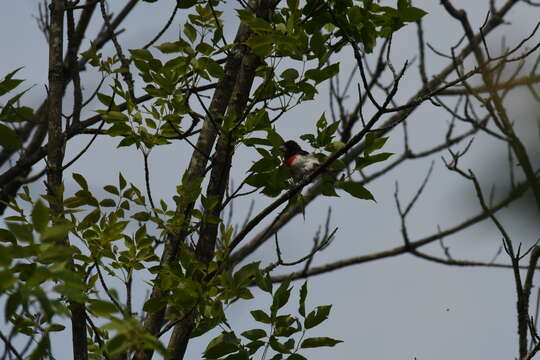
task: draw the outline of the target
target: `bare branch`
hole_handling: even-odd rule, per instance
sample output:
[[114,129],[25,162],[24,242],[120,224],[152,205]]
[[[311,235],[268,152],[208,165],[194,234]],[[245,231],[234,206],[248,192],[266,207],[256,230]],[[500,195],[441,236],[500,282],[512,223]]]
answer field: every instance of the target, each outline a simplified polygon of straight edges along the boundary
[[459,232],[488,218],[491,214],[495,213],[523,195],[528,190],[528,183],[521,183],[514,189],[502,200],[486,211],[484,210],[459,224],[429,236],[410,242],[409,246],[401,246],[383,251],[370,254],[353,257],[311,268],[305,275],[302,271],[273,277],[273,281],[280,282],[288,278],[295,279],[305,278],[326,273],[350,266],[369,262],[400,255],[408,253],[412,249],[417,249],[438,240]]

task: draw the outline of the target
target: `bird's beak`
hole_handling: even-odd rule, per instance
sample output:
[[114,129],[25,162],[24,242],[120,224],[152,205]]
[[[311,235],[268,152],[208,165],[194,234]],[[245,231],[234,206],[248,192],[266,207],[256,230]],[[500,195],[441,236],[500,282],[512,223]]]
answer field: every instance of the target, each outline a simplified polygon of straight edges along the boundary
[[286,150],[285,146],[283,143],[280,147],[279,145],[279,149],[281,152],[285,152]]

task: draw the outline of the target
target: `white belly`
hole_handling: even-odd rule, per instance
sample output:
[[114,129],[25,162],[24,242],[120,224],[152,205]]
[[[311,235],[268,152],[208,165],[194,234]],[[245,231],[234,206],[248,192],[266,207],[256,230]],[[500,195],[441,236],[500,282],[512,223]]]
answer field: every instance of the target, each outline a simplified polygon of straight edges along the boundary
[[290,165],[290,169],[292,173],[295,178],[301,178],[309,174],[317,168],[320,164],[317,158],[311,155],[297,155],[294,160]]

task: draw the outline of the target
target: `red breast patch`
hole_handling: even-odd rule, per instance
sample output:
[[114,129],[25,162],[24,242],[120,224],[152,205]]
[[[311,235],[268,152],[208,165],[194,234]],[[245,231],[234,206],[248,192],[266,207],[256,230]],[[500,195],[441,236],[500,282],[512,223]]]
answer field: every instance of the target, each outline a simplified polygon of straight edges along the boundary
[[294,154],[296,155],[290,156],[287,160],[286,158],[285,164],[290,167],[295,160],[298,154]]

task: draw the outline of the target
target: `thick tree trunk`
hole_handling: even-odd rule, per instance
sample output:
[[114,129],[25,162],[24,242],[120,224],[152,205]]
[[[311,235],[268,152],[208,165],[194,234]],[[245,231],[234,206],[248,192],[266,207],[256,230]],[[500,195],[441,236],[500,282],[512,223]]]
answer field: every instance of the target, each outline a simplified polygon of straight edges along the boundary
[[[236,48],[230,52],[225,67],[225,76],[219,83],[213,95],[208,114],[205,120],[194,151],[186,175],[189,183],[204,176],[207,165],[218,134],[216,126],[220,125],[227,110],[231,105],[236,105],[239,99],[244,99],[244,106],[249,94],[255,72],[255,67],[249,70],[251,74],[246,74],[243,63],[247,58],[252,58],[247,47],[241,44],[253,34],[245,24],[240,24],[235,38]],[[161,261],[161,265],[168,265],[177,259],[179,248],[187,235],[186,229],[189,224],[194,203],[180,204],[177,209],[177,214],[183,218],[184,225],[180,231],[167,239]],[[189,314],[180,324],[175,327],[168,346],[168,355],[173,359],[182,359],[186,349],[188,340],[194,325],[193,317]],[[166,309],[161,310],[147,315],[144,325],[149,332],[154,335],[158,334],[163,325]],[[259,2],[252,0],[250,6],[258,15],[268,13],[270,7],[277,5],[268,1]],[[206,249],[198,251],[199,255],[205,254],[202,258],[208,259],[207,253],[214,248],[215,236],[210,240],[199,240],[199,247]],[[219,166],[221,175],[220,180],[225,182],[218,186],[223,194],[228,178],[228,166]],[[152,356],[152,351],[141,351],[136,354],[135,359],[140,360],[149,360]],[[151,297],[163,296],[164,292],[155,285]],[[233,96],[233,92],[241,90],[243,94],[237,99]],[[218,149],[212,159],[215,167],[219,151]],[[228,162],[223,157],[219,163],[223,165]],[[217,179],[217,173],[213,172],[212,178]],[[239,86],[240,78],[244,85]],[[216,186],[215,192],[220,193]],[[224,148],[222,143],[219,148]]]
[[[64,151],[64,142],[62,128],[62,102],[65,81],[64,74],[63,48],[65,0],[54,0],[51,4],[51,22],[49,44],[49,71],[48,75],[49,85],[49,94],[47,108],[47,134],[48,138],[47,155],[47,190],[50,197],[51,212],[54,224],[62,221],[63,204],[62,177],[62,167]],[[86,316],[84,304],[72,302],[68,305],[71,311],[73,354],[74,360],[88,360],[86,324]],[[64,245],[69,246],[67,237]]]

